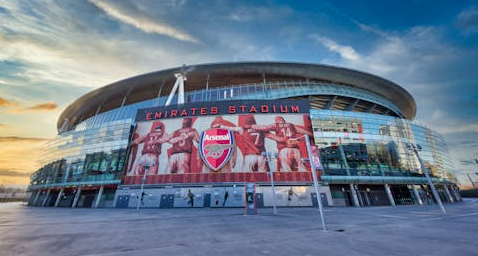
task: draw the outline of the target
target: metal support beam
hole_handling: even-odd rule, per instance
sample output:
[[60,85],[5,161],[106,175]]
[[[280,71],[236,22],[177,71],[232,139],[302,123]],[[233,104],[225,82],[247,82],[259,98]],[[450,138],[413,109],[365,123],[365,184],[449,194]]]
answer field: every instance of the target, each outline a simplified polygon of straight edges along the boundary
[[43,199],[41,207],[42,206],[43,208],[48,200],[51,190],[52,189],[48,189],[46,194],[44,198]]
[[79,198],[81,194],[82,187],[80,186],[78,186],[77,192],[76,192],[72,206],[72,208],[75,208],[77,206],[79,199]]
[[101,109],[101,106],[103,105],[100,104],[97,109],[95,113],[95,115],[98,115]]
[[187,80],[185,76],[181,73],[177,73],[179,74],[175,74],[176,78],[177,78],[175,83],[166,102],[165,106],[169,106],[176,92],[177,90],[178,92],[178,104],[184,104],[185,100],[184,99],[184,81]]
[[185,103],[184,90],[184,81],[187,79],[181,74],[177,76],[180,81],[178,95],[178,104],[183,104]]
[[208,73],[206,81],[206,84],[205,91],[203,91],[203,96],[205,92],[206,95],[204,96],[206,97],[202,96],[202,101],[209,101],[210,99],[210,97],[208,97],[209,93],[209,86],[210,74]]
[[332,98],[326,105],[323,109],[329,110],[330,109],[331,109],[334,103],[334,102],[337,98],[337,97],[335,94]]
[[121,107],[123,107],[126,101],[128,94],[126,94],[123,98],[121,105]]
[[54,205],[54,207],[58,207],[59,204],[61,200],[62,195],[64,191],[64,190],[63,186],[60,190]]
[[95,202],[93,206],[94,208],[98,208],[99,204],[101,200],[102,195],[104,190],[104,185],[101,185],[101,186],[96,196],[96,198]]
[[171,91],[165,104],[165,106],[169,106],[170,105],[173,98],[176,92],[179,85],[179,80],[178,78],[173,86]]
[[42,189],[39,189],[36,194],[34,199],[32,203],[33,206],[36,206],[38,199],[42,191],[40,190]]
[[364,111],[367,113],[372,113],[375,109],[377,105],[375,103],[373,104]]
[[63,175],[62,183],[66,183],[66,180],[67,182],[71,169],[71,165],[73,164],[69,163],[68,164]]
[[162,89],[164,85],[164,81],[163,79],[162,83],[159,88],[157,96],[157,100],[155,106],[159,106],[160,104],[160,99],[162,91]]
[[350,189],[352,196],[353,202],[355,207],[360,207],[360,204],[358,199],[357,192],[355,188],[355,185],[352,183],[348,184],[350,185]]
[[461,196],[457,188],[453,186],[451,188],[455,196],[455,197],[458,201],[462,201]]
[[384,184],[384,187],[390,203],[392,206],[396,206],[391,190],[389,184]]
[[68,123],[69,119],[68,118],[64,118],[63,124],[62,125],[60,129],[59,130],[60,133],[67,131],[68,127]]
[[444,184],[443,186],[445,190],[445,193],[449,202],[453,203],[454,202],[453,197],[452,197],[447,185]]
[[423,202],[419,193],[418,190],[417,190],[415,185],[412,185],[412,189],[415,197],[418,204],[422,205],[423,203]]
[[341,157],[343,161],[343,164],[345,168],[347,176],[350,176],[350,168],[347,162],[347,161],[342,145],[340,141],[338,141],[338,146]]
[[356,100],[349,104],[345,110],[346,111],[353,111],[353,110],[359,101],[359,99],[356,99]]

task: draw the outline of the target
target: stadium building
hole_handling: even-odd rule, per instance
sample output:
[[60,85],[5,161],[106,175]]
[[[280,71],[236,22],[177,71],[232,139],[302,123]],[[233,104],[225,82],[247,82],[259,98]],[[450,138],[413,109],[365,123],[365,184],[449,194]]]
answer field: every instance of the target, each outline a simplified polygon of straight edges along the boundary
[[444,203],[461,201],[453,172],[453,166],[442,137],[431,129],[413,122],[416,112],[416,105],[412,96],[399,85],[374,75],[343,68],[312,64],[272,62],[249,62],[245,63],[225,63],[185,66],[141,75],[110,84],[81,96],[64,110],[57,122],[58,136],[45,145],[41,168],[31,175],[29,205],[63,207],[171,208],[176,207],[245,207],[245,183],[255,183],[255,204],[258,208],[272,206],[274,192],[277,206],[315,206],[318,202],[312,181],[312,169],[316,169],[320,179],[319,200],[326,206],[367,206],[435,203],[423,169],[429,174],[439,196]]

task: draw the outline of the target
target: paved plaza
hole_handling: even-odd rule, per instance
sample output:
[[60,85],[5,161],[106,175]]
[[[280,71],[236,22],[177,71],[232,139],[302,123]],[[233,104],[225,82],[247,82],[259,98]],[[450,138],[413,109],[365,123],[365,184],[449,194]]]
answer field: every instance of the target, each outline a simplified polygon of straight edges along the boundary
[[478,255],[478,199],[467,199],[462,203],[445,205],[448,214],[443,216],[437,205],[382,207],[344,208],[325,208],[327,231],[322,231],[317,208],[279,208],[277,215],[272,214],[272,209],[260,209],[256,216],[244,216],[244,210],[239,208],[219,209],[142,209],[138,212],[134,209],[85,209],[28,207],[19,203],[0,204],[0,255],[228,255],[285,255],[289,256],[302,255]]

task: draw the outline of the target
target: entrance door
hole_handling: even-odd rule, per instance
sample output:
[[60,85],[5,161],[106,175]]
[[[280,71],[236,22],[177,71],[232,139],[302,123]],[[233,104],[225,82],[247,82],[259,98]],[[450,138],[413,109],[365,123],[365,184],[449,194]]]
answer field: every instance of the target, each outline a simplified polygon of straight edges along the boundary
[[326,193],[320,193],[320,197],[321,201],[323,207],[327,207],[329,206],[327,198]]
[[256,193],[256,206],[257,208],[261,208],[264,207],[264,203],[263,194],[261,193]]
[[116,208],[128,208],[129,201],[130,199],[130,195],[121,195],[123,196],[118,196],[116,204]]
[[207,193],[209,194],[205,194],[204,196],[203,207],[210,207],[211,203],[211,194]]
[[161,194],[160,208],[173,208],[174,204],[174,194],[163,194],[162,196]]

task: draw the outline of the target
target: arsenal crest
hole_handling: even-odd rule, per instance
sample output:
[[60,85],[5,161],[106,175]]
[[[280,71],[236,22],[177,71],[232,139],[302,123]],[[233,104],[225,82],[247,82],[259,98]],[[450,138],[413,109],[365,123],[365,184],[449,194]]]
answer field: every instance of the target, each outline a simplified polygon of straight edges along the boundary
[[212,128],[202,132],[199,145],[200,151],[201,156],[205,164],[214,171],[217,171],[225,165],[230,159],[234,149],[234,141],[233,132],[225,129],[216,128]]

